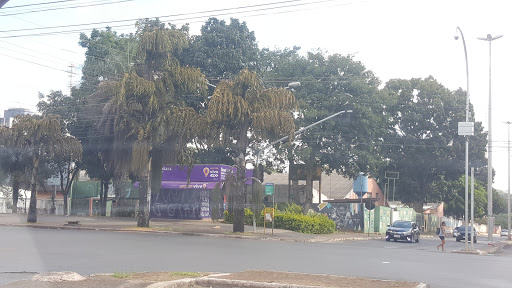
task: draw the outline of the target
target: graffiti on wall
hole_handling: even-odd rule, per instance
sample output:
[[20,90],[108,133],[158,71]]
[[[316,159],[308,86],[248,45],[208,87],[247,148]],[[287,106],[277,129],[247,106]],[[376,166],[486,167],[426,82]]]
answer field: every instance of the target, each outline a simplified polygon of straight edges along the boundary
[[330,219],[334,221],[336,225],[336,230],[347,231],[362,231],[364,228],[364,217],[361,210],[360,208],[359,210],[360,204],[340,203],[331,203],[323,207],[320,211],[321,213],[325,213]]
[[209,192],[204,190],[188,189],[189,190],[169,189],[163,189],[156,195],[152,195],[151,208],[151,216],[155,218],[193,219],[200,219],[204,217],[210,217],[209,204]]

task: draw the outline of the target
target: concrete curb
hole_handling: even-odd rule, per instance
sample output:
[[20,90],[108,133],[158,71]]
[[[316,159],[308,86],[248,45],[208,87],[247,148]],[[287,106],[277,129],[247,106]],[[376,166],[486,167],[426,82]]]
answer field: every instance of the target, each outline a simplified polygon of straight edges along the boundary
[[190,285],[195,284],[197,283],[197,279],[193,278],[186,278],[178,280],[161,282],[155,283],[148,286],[145,288],[178,288],[187,287]]
[[[323,288],[323,286],[311,286],[291,284],[274,283],[262,282],[246,281],[238,280],[232,280],[212,278],[208,276],[196,279],[195,283],[199,285],[206,286],[220,285],[230,287],[239,287],[262,288],[270,287],[273,288]],[[426,283],[421,283],[416,286],[416,288],[430,288],[430,285]],[[381,280],[379,281],[394,282],[393,280]]]
[[204,285],[208,286],[213,285],[219,285],[233,287],[240,287],[263,288],[268,287],[275,288],[322,288],[322,286],[307,286],[291,284],[270,283],[264,282],[259,282],[247,281],[237,280],[217,279],[206,277],[202,278],[196,279],[196,283],[200,285]]
[[506,241],[507,242],[503,241],[498,243],[493,247],[487,251],[476,250],[472,251],[456,250],[451,251],[451,253],[466,254],[485,256],[491,254],[493,254],[503,249],[508,248],[512,246],[512,242]]

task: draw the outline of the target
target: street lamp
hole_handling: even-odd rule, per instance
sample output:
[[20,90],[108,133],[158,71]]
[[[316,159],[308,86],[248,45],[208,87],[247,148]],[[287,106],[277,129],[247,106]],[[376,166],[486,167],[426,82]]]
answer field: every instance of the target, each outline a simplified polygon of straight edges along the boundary
[[490,42],[489,43],[489,94],[488,117],[488,185],[487,189],[488,197],[488,218],[487,222],[488,230],[488,240],[492,242],[492,237],[494,229],[494,222],[492,218],[493,214],[492,201],[492,129],[491,98],[491,42],[498,39],[502,37],[503,35],[493,37],[488,33],[486,38],[480,37],[476,39]]
[[[468,158],[469,138],[468,136],[473,134],[469,133],[471,134],[466,134],[465,140],[465,226],[466,228],[465,235],[468,235],[467,226],[468,228]],[[466,68],[466,78],[467,82],[466,95],[466,123],[470,122],[469,121],[469,74],[467,52],[466,45],[463,33],[461,29],[457,25],[456,29],[455,40],[458,40],[459,36],[458,33],[460,33],[462,40],[464,48]],[[468,237],[465,237],[465,250],[468,251]],[[459,126],[459,135],[462,134]]]
[[511,202],[510,195],[511,197],[510,186],[510,124],[512,124],[512,122],[508,121],[504,123],[506,123],[508,127],[508,191],[507,212],[507,225],[508,231],[507,229],[508,235],[508,241],[511,241]]

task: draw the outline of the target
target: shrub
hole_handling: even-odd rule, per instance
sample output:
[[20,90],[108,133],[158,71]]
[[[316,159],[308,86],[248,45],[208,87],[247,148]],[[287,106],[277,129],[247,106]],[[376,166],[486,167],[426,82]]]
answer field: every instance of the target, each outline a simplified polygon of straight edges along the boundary
[[297,214],[302,214],[303,208],[303,207],[294,203],[290,204],[292,205],[288,204],[288,206],[284,209],[284,213]]
[[[290,204],[291,209],[285,212],[277,211],[274,216],[274,227],[276,228],[289,230],[297,232],[312,234],[329,234],[335,232],[335,223],[326,216],[318,213],[312,213],[309,215],[304,215],[300,213],[296,213],[296,207]],[[252,220],[253,212],[249,209],[245,208],[244,225],[252,225]],[[224,215],[225,222],[229,223],[233,223],[233,217],[225,210]],[[264,211],[260,215],[256,220],[256,224],[259,226],[263,226]],[[298,205],[294,205],[299,207]]]

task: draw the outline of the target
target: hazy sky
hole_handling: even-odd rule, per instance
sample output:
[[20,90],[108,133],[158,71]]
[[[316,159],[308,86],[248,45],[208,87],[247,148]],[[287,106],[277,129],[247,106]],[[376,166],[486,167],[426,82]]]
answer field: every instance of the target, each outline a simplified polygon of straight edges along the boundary
[[[15,6],[42,3],[42,0],[10,0],[0,11],[0,114],[6,108],[21,107],[35,110],[38,92],[47,93],[51,90],[68,90],[70,65],[74,66],[73,84],[78,84],[80,68],[84,60],[84,50],[78,46],[78,32],[61,32],[65,30],[75,30],[87,33],[93,28],[103,28],[108,25],[118,32],[128,33],[134,30],[133,21],[85,26],[74,26],[52,29],[43,27],[80,24],[151,17],[161,17],[163,21],[180,25],[190,22],[192,34],[198,34],[200,26],[211,16],[229,21],[230,16],[246,22],[250,30],[254,31],[260,47],[281,48],[296,46],[302,47],[303,52],[319,48],[330,53],[352,54],[384,82],[393,78],[427,77],[431,75],[451,90],[466,86],[464,51],[461,39],[454,41],[455,28],[459,26],[464,34],[468,51],[470,78],[470,101],[474,105],[477,119],[488,129],[489,78],[489,42],[479,41],[477,37],[505,35],[492,43],[492,107],[493,165],[496,171],[495,188],[507,190],[507,146],[507,125],[502,122],[512,121],[512,116],[509,112],[511,94],[507,88],[507,65],[512,64],[512,56],[505,51],[512,51],[512,26],[508,20],[510,11],[507,1],[385,0],[350,1],[336,0],[308,0],[282,1],[276,0],[214,1],[116,0],[109,1],[91,0],[75,0],[48,5],[8,8]],[[35,10],[54,8],[58,6],[89,6],[32,13],[18,14]],[[55,35],[40,35],[52,31],[59,32]],[[36,30],[14,31],[10,30],[44,28]],[[22,36],[27,34],[40,34],[37,36]]]

